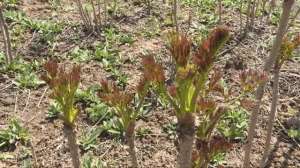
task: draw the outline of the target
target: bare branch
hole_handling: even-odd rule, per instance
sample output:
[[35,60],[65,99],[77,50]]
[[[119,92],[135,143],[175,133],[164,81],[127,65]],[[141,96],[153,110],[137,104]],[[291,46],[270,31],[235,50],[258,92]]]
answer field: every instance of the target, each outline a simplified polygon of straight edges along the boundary
[[13,59],[11,47],[10,37],[7,25],[4,18],[3,13],[3,5],[0,4],[0,25],[4,40],[5,53],[6,61],[7,64],[11,63],[11,62]]
[[[281,16],[280,22],[276,37],[268,59],[267,59],[263,68],[265,72],[270,72],[270,71],[276,60],[278,55],[283,38],[285,34],[286,28],[287,28],[291,9],[295,1],[296,0],[284,0],[283,5],[283,12]],[[244,163],[243,167],[245,168],[249,168],[250,166],[250,159],[251,149],[254,137],[257,121],[258,115],[260,108],[260,107],[264,93],[264,89],[267,82],[262,82],[264,83],[260,84],[256,91],[256,97],[257,103],[252,113],[250,120],[248,134],[247,142],[245,146],[245,150]]]

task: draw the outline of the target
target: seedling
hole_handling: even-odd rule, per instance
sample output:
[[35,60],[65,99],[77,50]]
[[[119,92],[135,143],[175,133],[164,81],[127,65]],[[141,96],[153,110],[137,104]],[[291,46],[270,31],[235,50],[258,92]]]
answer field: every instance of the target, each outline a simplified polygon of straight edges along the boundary
[[100,89],[99,85],[94,85],[90,86],[86,89],[84,90],[78,89],[75,94],[75,98],[76,102],[80,102],[85,104],[88,105],[89,105],[93,103],[98,103],[99,101],[99,97],[98,99],[97,93]]
[[97,103],[91,104],[91,106],[86,109],[88,116],[89,120],[90,120],[94,123],[101,123],[103,121],[107,121],[113,117],[113,114],[107,105],[101,102]]
[[58,118],[59,115],[61,111],[61,108],[59,104],[54,101],[55,102],[51,102],[47,113],[47,118],[50,119],[54,119]]
[[[11,63],[0,68],[0,71],[6,73],[14,73],[16,74],[16,78],[14,82],[16,85],[22,88],[36,88],[42,84],[44,83],[44,82],[40,80],[34,71],[38,69],[39,65],[40,64],[36,61],[35,61],[31,63],[25,62],[23,59],[19,58],[15,58]],[[0,65],[1,63],[1,54],[0,56]]]
[[163,126],[163,130],[167,135],[168,133],[168,137],[171,139],[174,139],[176,137],[176,133],[177,123],[173,122],[169,122],[171,123],[167,123],[167,124]]
[[[165,94],[173,108],[174,106],[178,124],[177,128],[178,142],[178,166],[182,168],[188,168],[192,167],[192,149],[195,133],[195,120],[194,113],[199,110],[199,107],[204,107],[203,103],[198,106],[198,99],[202,98],[203,101],[208,101],[203,99],[207,96],[206,88],[206,84],[208,80],[208,75],[212,68],[212,64],[216,59],[216,54],[227,40],[230,32],[225,28],[219,27],[213,31],[207,39],[200,46],[197,51],[193,56],[193,61],[189,60],[191,48],[191,41],[186,36],[173,32],[169,34],[170,45],[169,49],[173,58],[176,62],[175,81],[171,86],[166,86],[165,82],[165,78],[162,66],[157,64],[152,57],[148,57],[144,58],[143,62],[145,70],[144,74],[148,80],[158,87],[159,93]],[[220,78],[216,77],[212,80],[217,82],[211,84],[211,87],[214,87],[219,79]],[[219,117],[220,111],[216,111]],[[216,102],[208,102],[213,104]],[[210,116],[214,116],[213,112]]]
[[29,70],[30,69],[30,65],[22,60],[23,59],[17,59],[13,60],[10,64],[6,65],[5,64],[2,68],[1,66],[1,71],[5,72],[9,72],[22,73]]
[[288,129],[288,136],[291,138],[300,139],[300,131],[297,129],[296,129],[290,128],[292,129]]
[[127,85],[128,78],[126,74],[124,74],[117,69],[115,68],[114,68],[110,71],[112,71],[112,75],[111,77],[117,81],[117,85],[123,88]]
[[[220,102],[230,104],[240,99],[246,94],[233,98],[231,92],[223,87],[221,83],[222,74],[219,69],[214,68],[214,62],[216,62],[218,50],[222,47],[229,37],[229,31],[223,27],[218,27],[212,31],[206,39],[202,41],[196,52],[192,55],[192,60],[189,59],[191,50],[191,41],[184,35],[172,32],[169,36],[170,42],[169,50],[176,64],[175,77],[174,83],[168,86],[165,83],[165,79],[162,66],[157,64],[151,56],[144,59],[145,75],[147,79],[157,86],[159,94],[164,93],[168,100],[175,110],[177,121],[178,148],[179,152],[178,157],[178,166],[183,168],[192,166],[192,148],[196,131],[196,151],[193,155],[194,166],[203,168],[207,167],[212,158],[219,153],[223,152],[232,145],[222,137],[212,135],[223,114],[227,111],[227,107]],[[258,82],[264,79],[265,75],[251,70],[241,74],[247,74],[245,78],[240,77],[243,80],[242,85],[246,93],[251,92],[256,87]],[[195,114],[199,115],[199,126],[195,129]]]
[[29,135],[27,129],[26,129],[20,125],[19,121],[15,119],[12,119],[9,124],[8,128],[6,129],[0,130],[0,148],[9,147],[12,145],[16,145],[14,144],[18,141],[22,143],[27,143],[29,139]]
[[225,162],[225,153],[219,153],[215,155],[212,160],[213,166],[217,167]]
[[106,42],[110,44],[111,45],[122,45],[127,44],[131,45],[134,41],[133,36],[130,34],[126,34],[121,32],[117,29],[113,27],[109,28],[106,28],[104,32],[104,35],[106,39]]
[[97,128],[93,128],[84,133],[80,139],[80,147],[85,151],[87,151],[94,148],[98,148],[97,147],[96,141],[99,136],[100,136],[103,131],[103,128],[99,127]]
[[124,126],[124,124],[121,118],[115,117],[112,118],[106,121],[103,121],[103,127],[106,132],[117,137],[117,138],[121,138],[124,137],[124,132],[125,134],[126,130]]
[[23,73],[21,73],[16,76],[16,85],[22,88],[36,88],[42,84],[45,83],[39,79],[37,75],[34,72],[26,71]]
[[135,94],[124,91],[122,91],[114,84],[105,80],[101,80],[101,85],[103,90],[104,91],[99,93],[99,97],[109,105],[114,108],[114,110],[116,114],[119,118],[121,122],[124,127],[125,132],[125,136],[128,146],[129,146],[128,151],[131,157],[132,161],[132,167],[138,167],[138,163],[137,161],[135,149],[134,138],[135,123],[139,112],[144,102],[144,99],[146,95],[146,90],[148,86],[146,82],[148,80],[144,79],[139,83],[139,84],[136,90],[137,90],[138,99],[136,100],[134,99],[134,95]]
[[142,128],[137,129],[137,137],[142,138],[144,138],[146,135],[151,133],[151,130],[148,128],[144,128],[140,127]]
[[239,107],[233,107],[233,108],[227,111],[222,118],[219,123],[217,129],[223,136],[230,139],[231,140],[242,140],[245,138],[248,124],[248,115],[246,111],[243,108]]
[[75,98],[75,94],[79,84],[80,80],[80,66],[74,66],[70,72],[67,72],[64,67],[59,67],[58,63],[54,61],[49,61],[44,64],[44,69],[48,72],[41,77],[49,86],[52,91],[49,97],[57,102],[61,108],[62,112],[59,116],[63,121],[64,125],[64,133],[68,140],[74,168],[80,168],[79,150],[78,146],[76,142],[76,135],[74,131],[76,118],[78,115],[78,111],[74,105]]
[[[226,89],[220,82],[221,77],[220,70],[215,70],[210,79],[208,83],[204,88],[204,92],[206,96],[199,99],[198,104],[200,115],[201,120],[198,127],[197,132],[197,137],[196,144],[197,152],[194,153],[195,167],[204,168],[208,167],[208,164],[217,156],[222,153],[226,152],[233,145],[225,138],[236,138],[243,137],[244,130],[247,125],[245,116],[247,112],[243,111],[239,112],[231,111],[227,112],[230,107],[237,105],[236,102],[240,102],[243,106],[248,107],[253,103],[251,99],[244,97],[249,97],[251,94],[261,82],[264,82],[267,78],[265,73],[261,73],[257,71],[251,69],[242,71],[239,75],[241,88],[241,92],[237,92],[238,95],[232,93],[232,88]],[[218,126],[219,123],[219,129],[224,136],[214,135],[214,131]],[[213,96],[217,96],[218,103],[212,98]],[[219,102],[222,102],[222,104],[218,106]],[[237,106],[238,109],[243,107]],[[222,121],[222,116],[224,117]],[[230,122],[235,122],[234,124]]]
[[54,42],[56,35],[61,32],[63,28],[63,24],[61,23],[49,20],[46,21],[42,20],[33,20],[27,17],[24,13],[17,11],[10,11],[12,10],[5,12],[5,15],[8,20],[15,23],[16,24],[20,25],[23,29],[29,29],[38,33],[39,35],[39,42],[46,44],[51,46]]
[[117,57],[118,52],[112,49],[110,45],[108,44],[104,44],[106,45],[97,45],[96,48],[94,55],[94,59],[98,61],[102,61],[105,64],[104,62],[115,62]]
[[102,168],[107,167],[106,164],[97,158],[93,157],[91,154],[87,154],[83,156],[83,162],[82,164],[83,168]]
[[76,46],[70,54],[70,57],[71,59],[76,61],[77,62],[84,62],[92,60],[93,56],[92,58],[92,54],[91,51],[86,49],[82,49],[77,46]]

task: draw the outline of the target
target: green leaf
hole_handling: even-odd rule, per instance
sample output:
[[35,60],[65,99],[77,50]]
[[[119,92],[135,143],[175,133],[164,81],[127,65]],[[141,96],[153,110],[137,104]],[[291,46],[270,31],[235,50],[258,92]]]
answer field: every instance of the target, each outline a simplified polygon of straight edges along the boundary
[[294,129],[289,129],[288,132],[288,136],[292,138],[300,138],[300,130]]

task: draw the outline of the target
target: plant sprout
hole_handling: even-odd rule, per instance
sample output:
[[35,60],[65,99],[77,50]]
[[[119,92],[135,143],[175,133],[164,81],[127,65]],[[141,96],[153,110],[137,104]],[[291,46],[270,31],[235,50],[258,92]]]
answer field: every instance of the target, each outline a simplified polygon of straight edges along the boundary
[[48,72],[41,77],[48,85],[52,91],[49,97],[57,102],[61,108],[62,113],[58,116],[63,120],[64,126],[64,133],[68,140],[74,168],[79,168],[80,166],[79,150],[78,145],[76,142],[76,135],[74,131],[75,127],[75,121],[79,111],[78,111],[74,105],[75,94],[80,82],[80,66],[74,66],[70,72],[67,72],[63,66],[59,67],[58,63],[54,61],[49,61],[44,64],[44,69]]
[[194,113],[196,113],[198,108],[198,98],[205,97],[204,89],[208,79],[209,72],[211,71],[213,62],[216,60],[216,54],[227,40],[229,36],[229,31],[223,27],[219,27],[213,30],[206,40],[205,39],[198,49],[193,55],[190,61],[191,42],[187,37],[176,32],[169,33],[169,39],[170,45],[169,49],[172,56],[176,63],[176,69],[175,80],[173,84],[168,87],[165,83],[165,78],[162,66],[156,63],[152,57],[148,57],[144,58],[145,75],[153,84],[158,86],[158,93],[164,93],[175,110],[178,123],[177,133],[178,135],[178,166],[182,168],[188,168],[192,167],[192,150],[195,134],[195,118]]
[[126,141],[129,147],[128,150],[132,160],[132,167],[138,167],[138,163],[136,155],[134,140],[135,123],[139,112],[142,107],[144,100],[145,95],[146,97],[146,92],[148,85],[146,81],[147,81],[147,79],[143,79],[139,84],[136,89],[137,91],[138,98],[136,101],[134,98],[135,93],[130,93],[126,91],[121,91],[114,83],[104,80],[101,81],[101,85],[103,90],[104,91],[99,93],[99,97],[109,105],[114,108],[114,110],[117,115],[121,120],[125,129],[125,135]]

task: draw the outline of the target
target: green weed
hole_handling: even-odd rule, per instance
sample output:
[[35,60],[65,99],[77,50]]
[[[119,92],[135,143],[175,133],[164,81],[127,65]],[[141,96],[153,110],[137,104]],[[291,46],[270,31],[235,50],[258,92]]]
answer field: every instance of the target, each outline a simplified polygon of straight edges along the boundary
[[6,153],[0,153],[0,161],[9,160],[10,159],[14,159],[14,155],[13,155]]
[[49,119],[54,119],[58,118],[61,111],[62,110],[60,106],[57,102],[53,101],[54,102],[51,102],[49,107],[48,109],[48,113],[47,111],[46,117]]
[[106,167],[104,162],[103,162],[97,158],[92,156],[91,154],[87,154],[83,156],[83,160],[82,164],[83,168],[102,168]]
[[163,132],[165,132],[168,136],[169,138],[174,139],[176,136],[177,123],[175,122],[171,122],[165,125],[163,125]]
[[121,119],[116,117],[113,117],[113,118],[107,121],[104,121],[103,123],[103,127],[106,132],[114,136],[119,137],[123,137],[125,133],[125,128],[123,123]]
[[3,0],[4,4],[10,7],[11,6],[15,6],[21,1],[19,0],[4,0],[4,2]]
[[33,72],[27,71],[26,71],[23,73],[17,74],[16,79],[16,84],[18,87],[25,88],[36,88],[42,84],[44,84],[44,82],[40,80],[38,76]]
[[86,49],[82,49],[78,46],[76,46],[69,55],[69,57],[73,60],[77,62],[84,62],[92,60],[92,53],[91,51]]
[[212,161],[211,161],[213,165],[213,166],[218,167],[218,165],[220,165],[224,163],[225,161],[225,153],[221,152],[213,156]]
[[16,145],[14,144],[18,141],[22,143],[27,143],[29,139],[29,135],[27,129],[21,126],[21,125],[18,120],[14,119],[12,119],[9,124],[7,129],[0,130],[0,148],[12,146],[10,145]]
[[62,31],[63,25],[64,24],[53,21],[47,20],[33,20],[26,16],[25,13],[21,13],[23,12],[9,10],[4,13],[5,17],[9,22],[13,22],[20,25],[25,29],[29,29],[33,32],[35,32],[39,34],[39,42],[45,43],[49,45],[52,45],[57,34],[61,33]]
[[97,148],[97,141],[96,141],[97,139],[103,131],[103,128],[99,127],[95,128],[93,128],[90,130],[86,132],[81,136],[80,141],[80,145],[81,149],[84,149],[82,150],[87,151],[93,148]]
[[300,139],[300,130],[298,129],[288,129],[288,136],[292,138]]
[[152,131],[148,128],[145,128],[141,127],[137,129],[136,132],[136,136],[140,138],[144,138],[146,134],[150,134],[151,132]]
[[1,61],[1,54],[0,57],[0,65],[2,65],[0,68],[0,72],[7,73],[15,73],[16,77],[16,78],[14,82],[18,87],[25,88],[36,88],[42,84],[45,83],[39,79],[35,72],[39,67],[40,66],[39,62],[35,61],[34,61],[30,63],[26,62],[22,59],[18,58],[14,59],[9,65],[2,64]]
[[133,37],[132,35],[119,32],[116,28],[110,27],[112,28],[108,28],[104,30],[104,36],[106,40],[106,43],[109,43],[111,45],[122,45],[127,44],[131,45],[134,41]]
[[94,123],[99,122],[106,121],[112,118],[113,116],[113,114],[107,105],[99,102],[100,103],[92,103],[90,107],[86,109],[88,116],[89,120],[90,120]]
[[75,98],[76,102],[82,102],[86,104],[97,103],[99,102],[99,99],[97,95],[96,95],[99,90],[100,90],[100,86],[98,85],[91,85],[93,86],[89,86],[88,88],[84,90],[80,89],[77,90],[75,94]]
[[225,136],[225,137],[236,140],[242,140],[246,137],[245,136],[247,130],[248,122],[248,116],[247,111],[241,108],[235,107],[224,114],[224,115],[220,121],[220,122],[217,128],[219,132]]

